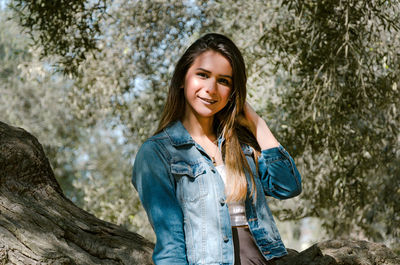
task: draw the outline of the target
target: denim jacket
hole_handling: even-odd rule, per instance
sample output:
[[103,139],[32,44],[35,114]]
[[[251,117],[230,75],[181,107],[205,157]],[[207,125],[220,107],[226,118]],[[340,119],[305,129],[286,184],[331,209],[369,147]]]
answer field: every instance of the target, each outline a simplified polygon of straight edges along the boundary
[[[136,156],[133,171],[132,182],[136,189],[156,235],[156,243],[153,254],[153,259],[156,265],[210,264],[234,264],[234,251],[229,213],[224,190],[224,183],[204,149],[193,140],[180,121],[171,124],[160,133],[148,139],[142,146]],[[270,196],[280,199],[285,199],[301,194],[301,178],[292,158],[282,146],[261,151],[258,161],[258,173],[253,157],[251,148],[244,144],[242,148],[253,173],[257,192],[256,200],[250,198],[251,184],[248,173],[246,176],[248,180],[247,197],[245,202],[246,216],[250,230],[260,251],[267,260],[285,255],[287,252],[280,236],[264,195]],[[220,138],[218,142],[219,148],[224,140]]]

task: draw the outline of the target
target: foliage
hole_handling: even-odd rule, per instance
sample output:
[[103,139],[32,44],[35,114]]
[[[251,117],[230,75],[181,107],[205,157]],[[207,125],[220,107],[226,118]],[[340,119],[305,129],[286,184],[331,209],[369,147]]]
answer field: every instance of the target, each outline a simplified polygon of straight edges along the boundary
[[83,139],[87,139],[87,143],[80,143],[77,152],[81,155],[74,165],[77,171],[73,183],[74,188],[80,191],[84,194],[83,199],[82,208],[94,214],[99,218],[125,227],[140,234],[154,242],[155,236],[148,224],[146,215],[140,203],[138,196],[133,192],[133,188],[129,177],[131,173],[132,159],[130,159],[132,151],[136,146],[125,142],[122,138],[120,128],[113,130],[108,129],[108,125],[109,121],[104,121],[108,124],[97,124],[92,128],[87,128],[82,137]]
[[6,21],[6,17],[10,14],[5,11],[0,11],[0,111],[0,120],[16,126],[21,126],[36,136],[43,145],[45,150],[51,161],[59,181],[69,197],[77,202],[79,195],[75,192],[70,192],[72,188],[72,182],[75,172],[75,168],[69,164],[76,157],[69,147],[81,137],[77,129],[82,125],[74,120],[64,100],[70,83],[58,75],[52,75],[49,66],[40,61],[35,50],[29,48],[29,38],[20,33],[20,29],[13,21]]
[[[79,128],[79,140],[71,146],[80,154],[72,166],[80,171],[75,186],[84,193],[85,207],[102,218],[118,222],[131,210],[133,215],[140,212],[137,198],[127,199],[133,188],[122,184],[123,176],[128,177],[131,158],[142,141],[154,131],[164,103],[169,79],[178,56],[191,41],[205,32],[214,31],[225,33],[233,39],[243,51],[248,66],[249,78],[249,101],[267,121],[280,141],[295,158],[304,179],[303,193],[298,199],[283,203],[275,202],[275,211],[281,219],[296,219],[308,216],[319,217],[330,235],[364,237],[375,240],[388,240],[399,245],[400,209],[396,202],[400,200],[399,103],[398,87],[399,83],[399,3],[387,1],[335,0],[313,1],[309,0],[243,1],[135,1],[120,0],[102,2],[104,15],[97,15],[98,32],[87,36],[95,48],[88,52],[74,34],[64,36],[78,51],[81,44],[85,51],[83,59],[75,62],[63,61],[68,55],[54,58],[72,72],[74,81],[64,97],[68,111]],[[44,41],[52,34],[51,27],[69,28],[68,24],[47,23],[48,28],[35,27],[41,23],[32,21],[33,27],[26,27],[32,34],[45,35],[44,39],[36,38],[36,46],[45,50],[45,54],[61,56],[57,49],[64,47],[58,43]],[[123,132],[123,136],[110,138],[109,146],[101,141],[106,138],[99,131]],[[88,15],[88,9],[65,12],[70,17],[79,17],[81,13]],[[32,17],[37,18],[42,9],[36,9]],[[28,16],[31,9],[26,9],[21,17]],[[81,156],[90,158],[79,164]],[[143,219],[132,225],[137,229]],[[129,201],[133,204],[124,208]],[[114,193],[116,186],[119,194]]]
[[282,102],[277,108],[277,112],[288,126],[280,131],[285,143],[294,147],[293,154],[298,157],[303,167],[303,174],[308,177],[305,183],[305,192],[302,199],[310,202],[310,207],[299,208],[300,216],[316,216],[322,218],[327,229],[337,235],[362,232],[365,236],[379,240],[390,237],[398,239],[400,234],[400,221],[398,200],[400,200],[400,173],[399,133],[400,116],[398,110],[400,99],[397,87],[400,80],[400,41],[400,4],[383,1],[366,1],[348,0],[344,1],[284,1],[283,11],[271,25],[261,39],[262,44],[276,53],[275,67],[288,74],[282,85],[286,87],[281,93]]
[[41,58],[50,55],[59,55],[58,64],[64,73],[76,73],[77,67],[80,63],[86,59],[87,54],[96,50],[96,38],[100,33],[100,29],[99,24],[105,12],[106,6],[104,0],[94,1],[84,1],[80,0],[70,1],[59,0],[49,1],[44,0],[32,1],[16,0],[18,1],[11,1],[9,6],[15,13],[20,25],[26,28],[35,44],[44,47],[41,51]]

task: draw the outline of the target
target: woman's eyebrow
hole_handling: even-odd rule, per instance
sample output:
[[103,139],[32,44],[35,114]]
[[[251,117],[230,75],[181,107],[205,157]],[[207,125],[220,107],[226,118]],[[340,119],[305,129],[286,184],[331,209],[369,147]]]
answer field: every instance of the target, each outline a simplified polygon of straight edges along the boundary
[[[212,72],[203,68],[198,68],[195,70],[200,70],[206,72],[206,73],[210,73]],[[219,76],[224,77],[232,79],[232,76],[228,75],[221,75]]]

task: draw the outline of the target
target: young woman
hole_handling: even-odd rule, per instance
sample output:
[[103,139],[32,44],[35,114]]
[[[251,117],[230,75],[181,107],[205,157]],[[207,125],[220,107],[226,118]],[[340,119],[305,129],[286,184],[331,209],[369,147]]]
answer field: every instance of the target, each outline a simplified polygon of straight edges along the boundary
[[246,103],[246,73],[244,61],[240,52],[231,40],[221,34],[207,34],[196,41],[189,47],[177,63],[171,82],[167,101],[157,132],[142,145],[135,159],[132,182],[137,190],[157,238],[153,256],[155,264],[177,265],[186,264],[274,264],[273,260],[287,254],[264,195],[285,199],[298,195],[301,191],[301,178],[292,158],[277,141],[262,118]]

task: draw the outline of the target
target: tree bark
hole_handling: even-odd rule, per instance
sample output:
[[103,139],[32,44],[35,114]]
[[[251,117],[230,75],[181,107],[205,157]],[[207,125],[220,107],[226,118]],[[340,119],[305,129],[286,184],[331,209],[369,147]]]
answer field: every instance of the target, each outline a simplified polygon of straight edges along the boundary
[[139,235],[128,231],[121,227],[101,220],[74,205],[63,193],[55,178],[48,160],[45,155],[42,147],[35,137],[23,130],[0,122],[0,264],[143,264],[152,264],[151,257],[153,244]]
[[400,265],[400,258],[396,255],[387,247],[383,244],[376,243],[360,240],[343,240],[329,240],[318,243],[299,253],[293,250],[289,250],[289,255],[277,261],[275,265]]
[[[53,264],[64,265],[83,264],[138,264],[143,265],[152,264],[151,256],[154,245],[139,235],[128,231],[121,227],[101,220],[74,205],[63,193],[55,178],[48,160],[45,155],[42,147],[36,138],[21,128],[16,128],[0,122],[0,264]],[[276,265],[400,265],[400,258],[384,245],[365,241],[339,240],[329,240],[317,244],[299,253],[293,250],[289,250],[289,255],[276,261]]]

